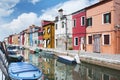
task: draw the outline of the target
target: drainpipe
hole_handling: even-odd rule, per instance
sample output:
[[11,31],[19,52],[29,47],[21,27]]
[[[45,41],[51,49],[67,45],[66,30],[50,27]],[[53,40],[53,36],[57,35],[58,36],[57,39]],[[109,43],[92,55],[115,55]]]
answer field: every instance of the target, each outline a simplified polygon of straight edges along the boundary
[[67,30],[68,30],[67,25],[67,17],[65,15],[65,22],[66,20],[65,25],[65,30],[66,42],[65,41],[66,51],[68,47],[67,48],[68,43],[67,45],[68,40],[67,37],[68,39]]

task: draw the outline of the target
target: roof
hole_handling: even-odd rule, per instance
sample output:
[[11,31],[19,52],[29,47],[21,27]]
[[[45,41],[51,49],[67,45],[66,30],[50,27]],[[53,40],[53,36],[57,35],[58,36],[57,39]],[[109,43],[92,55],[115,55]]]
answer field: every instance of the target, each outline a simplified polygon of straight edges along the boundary
[[75,12],[72,13],[72,15],[76,14],[80,12],[84,12],[85,10],[86,9],[83,9],[79,10]]
[[55,22],[51,21],[43,25],[41,26],[43,27],[51,24],[55,24],[53,23]]
[[97,3],[84,8],[75,12],[71,13],[72,15],[76,14],[80,12],[82,12],[86,10],[100,5],[106,3],[110,1],[113,1],[111,0],[102,0],[104,1],[100,1]]
[[101,1],[97,3],[92,5],[85,8],[85,10],[98,6],[106,3],[110,1],[113,1],[111,0],[104,0],[102,1]]

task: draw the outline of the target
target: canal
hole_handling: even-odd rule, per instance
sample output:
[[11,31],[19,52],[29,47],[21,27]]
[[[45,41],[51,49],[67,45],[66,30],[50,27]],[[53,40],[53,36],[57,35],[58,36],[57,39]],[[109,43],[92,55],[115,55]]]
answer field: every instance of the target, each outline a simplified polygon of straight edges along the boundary
[[49,53],[53,53],[51,52],[38,52],[34,53],[33,51],[26,49],[25,50],[21,50],[20,52],[24,57],[25,61],[29,62],[35,65],[41,69],[43,73],[43,80],[120,80],[120,71],[111,69],[109,68],[101,67],[96,65],[90,64],[83,62],[80,63],[82,64],[66,64],[62,62],[58,61],[56,56],[52,54],[53,55],[47,54]]

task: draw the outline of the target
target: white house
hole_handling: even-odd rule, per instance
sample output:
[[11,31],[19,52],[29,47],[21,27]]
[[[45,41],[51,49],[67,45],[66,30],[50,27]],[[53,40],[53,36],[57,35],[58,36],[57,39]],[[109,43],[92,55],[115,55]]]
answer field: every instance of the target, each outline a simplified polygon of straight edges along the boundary
[[59,14],[55,19],[55,48],[57,49],[64,50],[69,49],[70,46],[71,48],[72,44],[72,15],[63,15],[63,10],[61,9],[59,10]]
[[33,34],[32,32],[33,38],[32,36],[33,42],[33,46],[38,46],[38,31],[40,27],[32,25],[35,26],[31,29],[33,29]]

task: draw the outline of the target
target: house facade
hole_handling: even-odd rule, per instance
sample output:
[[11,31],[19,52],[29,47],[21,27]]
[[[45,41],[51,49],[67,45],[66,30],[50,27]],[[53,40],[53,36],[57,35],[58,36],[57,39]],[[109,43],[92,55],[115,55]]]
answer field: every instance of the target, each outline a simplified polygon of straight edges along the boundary
[[38,44],[38,32],[40,27],[33,25],[32,32],[33,30],[32,36],[33,34],[32,40],[33,38],[33,46],[36,46],[37,48]]
[[62,50],[66,50],[70,47],[72,47],[72,15],[63,15],[63,10],[61,9],[57,12],[59,12],[59,14],[55,19],[55,48],[58,49]]
[[76,50],[85,50],[85,44],[86,40],[85,42],[86,38],[85,40],[86,36],[86,12],[83,8],[83,10],[75,11],[77,12],[72,13],[73,24],[72,33],[72,40],[73,44],[71,45],[73,45],[73,49]]
[[43,31],[42,27],[40,27],[38,33],[38,45],[39,47],[43,47]]
[[24,44],[25,46],[29,46],[29,29],[25,29],[27,30],[24,30]]
[[8,43],[11,44],[12,44],[12,35],[9,35],[8,39]]
[[18,39],[19,35],[17,34],[13,34],[12,39],[12,44],[14,45],[18,45],[19,43]]
[[24,45],[24,31],[21,31],[19,34],[19,40],[20,38],[19,44],[20,46]]
[[54,23],[51,21],[47,24],[42,25],[43,31],[43,47],[46,48],[54,48]]
[[33,46],[33,29],[32,31],[33,26],[29,26],[29,41],[30,39],[29,44],[31,46]]
[[104,53],[111,54],[115,54],[120,53],[120,36],[119,38],[120,32],[119,28],[120,22],[120,15],[119,15],[120,13],[119,8],[120,10],[119,2],[120,4],[120,0],[103,0],[93,5],[86,8],[87,25],[86,32],[87,32],[86,35],[86,43],[87,41],[86,47],[86,51],[91,52],[103,53],[104,55]]

